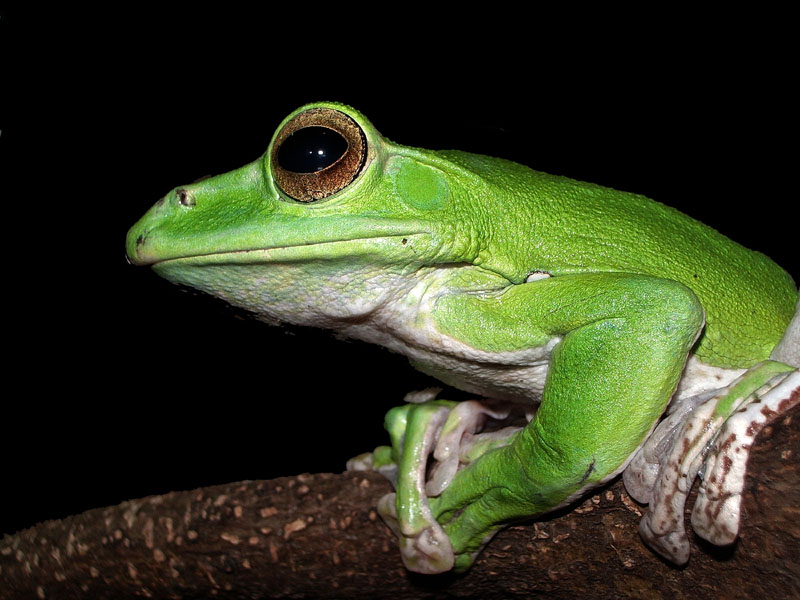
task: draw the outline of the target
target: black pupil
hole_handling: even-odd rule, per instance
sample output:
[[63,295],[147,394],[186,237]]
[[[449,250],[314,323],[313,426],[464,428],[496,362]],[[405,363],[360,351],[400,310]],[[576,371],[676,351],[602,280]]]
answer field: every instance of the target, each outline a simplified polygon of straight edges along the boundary
[[287,171],[298,173],[313,173],[327,168],[343,156],[348,147],[347,141],[337,132],[328,128],[319,126],[309,126],[296,131],[285,139],[278,151],[277,158],[278,164]]

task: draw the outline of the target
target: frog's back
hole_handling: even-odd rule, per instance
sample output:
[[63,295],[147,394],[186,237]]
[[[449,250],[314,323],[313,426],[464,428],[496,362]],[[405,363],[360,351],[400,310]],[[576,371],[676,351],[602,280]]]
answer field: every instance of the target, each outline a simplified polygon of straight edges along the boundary
[[[577,184],[549,194],[550,201],[561,205],[565,213],[575,216],[550,223],[550,227],[580,240],[585,247],[584,270],[610,270],[643,273],[677,280],[692,289],[698,296],[706,312],[706,327],[695,351],[699,359],[719,366],[742,367],[767,358],[791,320],[797,298],[795,285],[788,273],[763,254],[747,249],[711,228],[674,209],[642,196],[585,184]],[[574,270],[574,257],[558,252],[558,266],[568,271]]]
[[798,292],[791,277],[767,256],[746,248],[677,210],[643,196],[535,171],[503,160],[503,167],[486,174],[490,185],[506,188],[498,195],[506,206],[498,207],[511,234],[524,241],[516,245],[514,261],[553,274],[612,271],[640,273],[668,278],[681,282],[696,293],[706,312],[705,330],[695,349],[697,357],[710,364],[727,367],[744,367],[767,358],[781,337],[794,313]]

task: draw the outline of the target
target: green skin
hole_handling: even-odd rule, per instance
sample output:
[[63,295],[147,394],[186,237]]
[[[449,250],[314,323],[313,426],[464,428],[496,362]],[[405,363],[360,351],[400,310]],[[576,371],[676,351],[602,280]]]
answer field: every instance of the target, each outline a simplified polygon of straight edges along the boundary
[[[401,146],[384,139],[362,114],[345,105],[321,103],[298,108],[277,129],[310,107],[335,109],[348,115],[361,127],[367,142],[366,160],[355,178],[340,191],[314,202],[297,202],[275,182],[271,143],[265,155],[241,169],[171,191],[128,232],[127,250],[132,263],[150,265],[164,278],[214,294],[267,320],[328,328],[405,353],[416,367],[456,387],[497,399],[541,404],[534,418],[508,445],[488,451],[459,473],[441,495],[430,499],[430,510],[451,540],[456,568],[465,568],[488,537],[502,524],[547,512],[618,473],[653,428],[673,394],[690,353],[706,365],[744,369],[768,359],[794,314],[798,291],[789,275],[765,256],[746,249],[680,212],[644,197],[538,172],[508,161],[456,151],[432,151]],[[401,527],[418,531],[415,512],[398,505]]]

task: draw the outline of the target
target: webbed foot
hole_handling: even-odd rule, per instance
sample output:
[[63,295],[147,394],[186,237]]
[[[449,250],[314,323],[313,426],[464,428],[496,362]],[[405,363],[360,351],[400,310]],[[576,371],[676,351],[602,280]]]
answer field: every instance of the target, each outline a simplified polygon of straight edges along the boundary
[[691,519],[693,528],[698,535],[717,545],[731,544],[738,535],[741,498],[749,450],[756,435],[765,424],[800,402],[800,372],[779,362],[767,361],[750,369],[727,387],[686,401],[674,412],[664,419],[637,453],[622,477],[628,491],[634,499],[651,506],[640,523],[640,533],[650,547],[674,564],[684,564],[689,560],[690,547],[684,524],[684,506],[695,477],[700,473],[702,481]]

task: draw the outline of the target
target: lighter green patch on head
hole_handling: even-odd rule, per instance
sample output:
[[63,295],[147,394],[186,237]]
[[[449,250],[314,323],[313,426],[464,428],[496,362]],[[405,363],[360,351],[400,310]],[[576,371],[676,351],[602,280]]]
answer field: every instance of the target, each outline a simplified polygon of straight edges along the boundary
[[392,160],[387,172],[392,179],[397,196],[408,205],[419,210],[437,210],[442,208],[448,200],[449,194],[447,183],[441,173],[435,168],[422,164],[415,160],[403,157],[397,157]]

